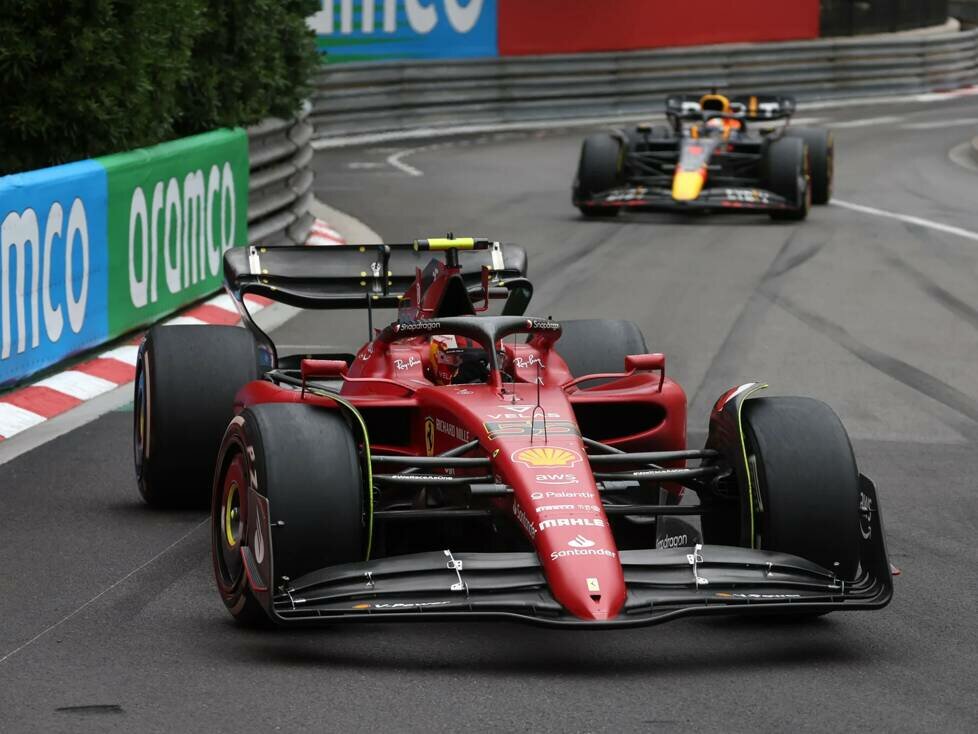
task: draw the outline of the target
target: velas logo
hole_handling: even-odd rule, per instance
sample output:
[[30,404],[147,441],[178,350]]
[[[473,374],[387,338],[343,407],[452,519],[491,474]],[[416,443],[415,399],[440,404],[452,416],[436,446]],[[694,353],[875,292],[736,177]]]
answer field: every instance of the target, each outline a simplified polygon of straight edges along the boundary
[[542,467],[553,467],[570,468],[582,460],[581,456],[576,450],[557,447],[531,447],[515,451],[512,455],[512,460],[529,468]]
[[130,199],[128,238],[128,267],[130,299],[133,307],[142,308],[159,300],[164,288],[171,294],[176,294],[202,281],[218,277],[223,253],[234,245],[236,238],[237,209],[245,204],[237,201],[234,173],[230,162],[225,161],[222,166],[212,165],[206,174],[200,169],[191,171],[184,176],[156,182],[152,189],[135,186]]
[[[343,34],[348,35],[359,32],[365,34],[392,34],[398,31],[399,6],[403,5],[403,16],[414,33],[427,34],[435,30],[444,19],[456,33],[464,34],[470,32],[478,22],[483,10],[485,0],[401,0],[324,0],[322,10],[311,17],[309,23],[316,32],[323,35]],[[377,19],[375,10],[378,6],[382,16]]]

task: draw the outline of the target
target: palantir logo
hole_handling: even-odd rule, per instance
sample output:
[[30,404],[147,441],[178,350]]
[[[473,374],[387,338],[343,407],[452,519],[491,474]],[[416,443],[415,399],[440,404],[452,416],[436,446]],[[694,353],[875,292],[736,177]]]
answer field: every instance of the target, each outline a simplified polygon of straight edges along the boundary
[[574,538],[568,542],[568,545],[575,548],[588,548],[594,546],[595,542],[579,534]]
[[[343,34],[348,35],[358,32],[373,34],[377,32],[377,9],[382,9],[380,31],[385,34],[397,33],[398,27],[398,9],[402,0],[324,0],[323,9],[310,18],[310,24],[317,33],[323,35]],[[469,33],[479,21],[485,0],[403,0],[404,13],[411,30],[418,34],[429,34],[440,23],[439,3],[450,26],[459,34]],[[355,28],[355,18],[359,19],[359,28]]]
[[[28,314],[30,318],[30,345],[33,350],[41,344],[40,318],[43,314],[44,331],[49,342],[57,343],[63,334],[66,314],[69,328],[77,335],[84,326],[89,287],[90,257],[88,220],[84,204],[80,198],[75,198],[69,209],[66,229],[63,205],[56,201],[51,204],[43,231],[34,208],[7,212],[0,228],[0,360],[10,357],[12,346],[12,315],[16,320],[16,354],[23,353],[27,347]],[[74,266],[79,259],[81,266],[79,273]]]

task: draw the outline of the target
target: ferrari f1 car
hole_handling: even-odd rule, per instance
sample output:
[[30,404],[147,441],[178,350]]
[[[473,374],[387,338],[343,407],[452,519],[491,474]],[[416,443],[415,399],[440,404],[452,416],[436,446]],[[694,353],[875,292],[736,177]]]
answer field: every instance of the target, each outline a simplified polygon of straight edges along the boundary
[[623,208],[681,211],[767,211],[773,219],[804,220],[812,204],[826,204],[831,196],[835,148],[830,131],[817,128],[792,128],[788,125],[755,129],[755,123],[789,121],[796,108],[793,98],[781,96],[746,96],[729,98],[715,93],[699,97],[673,96],[666,99],[667,126],[641,125],[632,130],[618,130],[590,135],[583,144],[573,191],[573,202],[586,217],[614,216]]
[[[686,396],[633,322],[609,320],[560,321],[523,315],[532,294],[522,250],[481,239],[428,239],[404,245],[233,249],[224,255],[225,284],[247,327],[160,326],[151,330],[140,349],[135,390],[135,455],[139,489],[153,506],[210,501],[213,568],[220,597],[239,622],[289,625],[349,621],[505,619],[584,628],[648,625],[687,615],[766,613],[801,615],[884,607],[893,593],[877,490],[858,470],[845,429],[829,406],[809,398],[757,396],[763,385],[749,382],[726,391],[714,405],[704,448],[686,446]],[[356,354],[284,354],[251,319],[246,303],[254,295],[309,309],[397,307],[397,320],[376,330]]]

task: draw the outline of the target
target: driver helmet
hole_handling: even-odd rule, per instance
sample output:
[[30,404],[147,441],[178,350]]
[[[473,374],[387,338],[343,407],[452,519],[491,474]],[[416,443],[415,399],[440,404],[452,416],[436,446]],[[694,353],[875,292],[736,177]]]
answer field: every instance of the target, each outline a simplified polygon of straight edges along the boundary
[[729,100],[726,96],[718,94],[706,94],[701,97],[700,102],[700,107],[703,112],[717,112],[729,114],[731,110]]
[[457,338],[453,335],[436,335],[431,337],[430,344],[430,363],[434,383],[440,385],[450,385],[456,376],[463,360],[462,351],[459,347]]
[[725,120],[722,118],[711,118],[705,122],[705,128],[710,129],[723,130],[725,127]]

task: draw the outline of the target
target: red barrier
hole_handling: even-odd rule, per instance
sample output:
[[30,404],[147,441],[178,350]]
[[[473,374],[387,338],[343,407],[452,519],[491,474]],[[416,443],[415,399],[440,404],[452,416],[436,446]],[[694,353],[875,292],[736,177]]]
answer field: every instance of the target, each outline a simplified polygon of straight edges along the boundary
[[648,48],[738,42],[789,40],[816,38],[819,34],[819,0],[792,0],[788,2],[772,2],[768,0],[697,0],[693,3],[674,0],[498,0],[498,43],[500,56],[627,50]]

